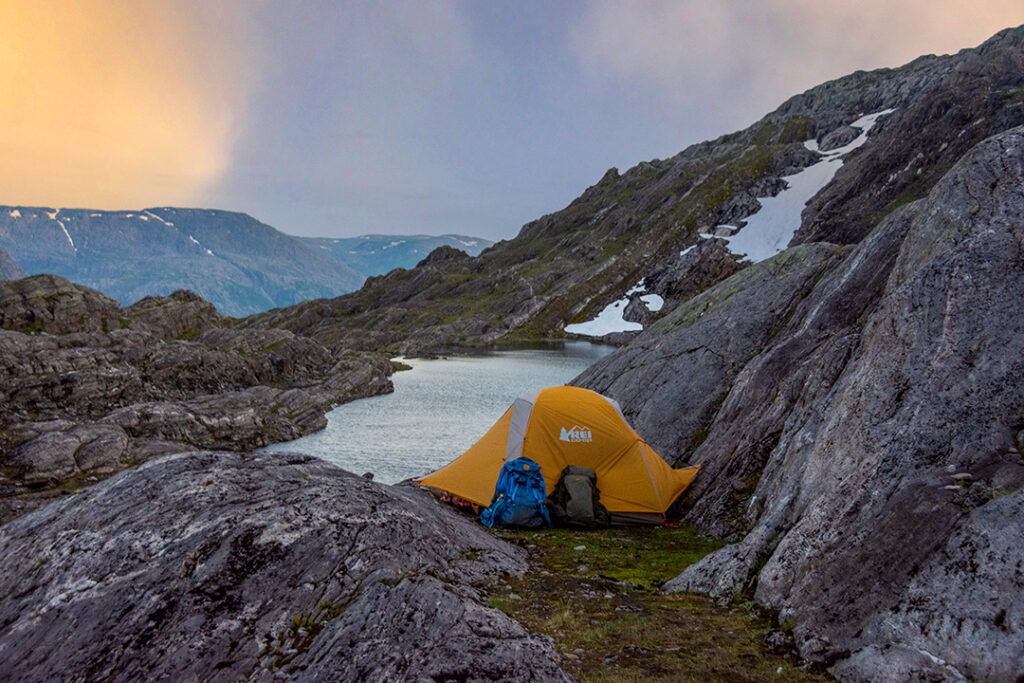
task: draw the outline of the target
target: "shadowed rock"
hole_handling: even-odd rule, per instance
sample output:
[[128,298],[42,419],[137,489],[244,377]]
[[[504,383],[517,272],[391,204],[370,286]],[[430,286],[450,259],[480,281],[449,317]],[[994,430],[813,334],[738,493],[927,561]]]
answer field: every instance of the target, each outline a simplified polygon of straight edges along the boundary
[[[705,467],[685,495],[686,518],[705,531],[739,540],[687,569],[665,588],[708,592],[725,600],[745,591],[795,622],[794,635],[802,656],[835,666],[845,680],[871,680],[878,672],[905,671],[907,677],[958,676],[1011,681],[1024,667],[1024,579],[1019,538],[1024,537],[1024,451],[1018,435],[1024,422],[1024,186],[1024,129],[1017,128],[979,144],[923,199],[893,214],[860,244],[822,266],[806,286],[792,285],[787,297],[751,267],[687,303],[630,345],[589,369],[578,381],[619,399],[636,426],[669,455],[696,446],[689,459]],[[805,253],[790,249],[780,257],[805,263],[794,272],[818,262],[823,245],[807,245]],[[716,317],[714,304],[701,316],[698,304],[726,298],[729,314]]]
[[533,636],[499,610],[487,607],[474,584],[499,575],[526,571],[525,553],[487,534],[478,524],[446,509],[418,490],[380,486],[305,455],[196,452],[165,457],[111,478],[82,493],[0,527],[0,669],[0,678],[22,681],[81,680],[396,680],[572,680],[559,669],[550,639]]
[[[48,330],[51,334],[30,334],[0,329],[0,523],[120,469],[162,454],[206,447],[242,451],[301,436],[326,426],[325,413],[337,403],[390,391],[391,365],[384,356],[352,352],[332,353],[319,343],[283,330],[198,329],[226,322],[211,305],[189,292],[178,292],[169,297],[152,297],[124,310],[102,294],[51,276],[39,276],[0,284],[0,321],[17,329],[27,324]],[[109,321],[134,328],[100,331]],[[183,329],[192,340],[161,339],[182,335]]]

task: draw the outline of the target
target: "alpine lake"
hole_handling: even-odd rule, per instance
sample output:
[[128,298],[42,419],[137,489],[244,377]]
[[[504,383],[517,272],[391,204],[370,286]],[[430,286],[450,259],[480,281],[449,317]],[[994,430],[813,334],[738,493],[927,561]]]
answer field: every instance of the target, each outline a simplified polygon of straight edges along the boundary
[[[532,632],[550,636],[562,658],[561,667],[581,681],[829,681],[823,672],[799,667],[794,656],[765,648],[766,637],[784,638],[784,650],[793,650],[792,633],[769,612],[762,611],[745,594],[724,607],[701,595],[660,593],[661,584],[725,543],[704,537],[685,525],[668,527],[613,527],[602,529],[493,530],[503,539],[526,549],[534,572],[481,586],[490,606],[506,612]],[[397,359],[413,368],[393,374],[394,392],[341,405],[329,412],[325,430],[263,450],[308,453],[357,474],[373,472],[375,481],[391,484],[435,471],[463,453],[500,418],[516,398],[549,386],[565,385],[614,348],[580,341],[552,347],[496,351],[438,359]]]
[[362,399],[336,407],[327,416],[328,423],[325,429],[294,441],[267,446],[266,451],[292,451],[310,454],[357,474],[372,472],[376,481],[390,484],[435,471],[463,453],[499,419],[517,397],[534,393],[540,389],[567,383],[600,358],[611,352],[613,347],[582,342],[570,342],[553,347],[494,351],[436,359],[398,359],[413,369],[396,372],[392,377],[395,388],[393,393]]

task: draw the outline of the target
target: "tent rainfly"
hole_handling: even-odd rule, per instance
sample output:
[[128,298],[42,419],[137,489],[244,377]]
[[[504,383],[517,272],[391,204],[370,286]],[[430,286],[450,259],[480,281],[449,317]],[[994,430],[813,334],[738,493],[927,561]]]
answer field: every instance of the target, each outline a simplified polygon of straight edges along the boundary
[[674,470],[627,424],[617,402],[590,390],[567,386],[544,388],[533,396],[518,398],[485,435],[463,454],[443,468],[419,480],[420,485],[440,490],[485,507],[490,504],[500,469],[504,463],[524,455],[540,465],[548,492],[552,491],[562,470],[569,465],[589,467],[596,470],[602,503],[612,515],[613,522],[662,522],[665,512],[695,477],[700,465]]

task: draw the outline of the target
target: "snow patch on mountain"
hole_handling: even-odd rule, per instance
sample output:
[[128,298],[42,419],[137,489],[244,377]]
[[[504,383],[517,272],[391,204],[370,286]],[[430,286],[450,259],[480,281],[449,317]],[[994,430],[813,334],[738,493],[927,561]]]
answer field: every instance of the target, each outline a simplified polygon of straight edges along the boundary
[[630,322],[623,320],[623,314],[630,299],[624,298],[611,303],[602,310],[595,319],[587,322],[568,325],[564,329],[568,333],[597,337],[616,332],[635,331],[641,331],[644,327],[638,323]]
[[617,332],[640,331],[644,328],[642,324],[624,320],[623,315],[630,300],[634,295],[640,294],[639,298],[650,312],[659,312],[664,305],[664,299],[656,294],[642,294],[646,289],[643,278],[625,293],[625,297],[610,304],[601,311],[596,318],[586,322],[566,325],[565,332],[579,335],[597,337]]
[[60,220],[57,217],[61,210],[62,209],[57,209],[52,212],[45,212],[48,217],[58,223],[68,240],[70,245],[75,253],[79,252],[73,240],[64,223]]
[[[746,224],[743,228],[724,224],[716,226],[714,234],[701,234],[703,238],[718,237],[726,241],[731,252],[744,256],[752,262],[764,260],[785,249],[800,226],[802,212],[807,203],[830,182],[843,163],[843,156],[863,145],[867,141],[869,131],[880,117],[892,113],[892,108],[864,116],[849,125],[862,131],[858,137],[846,145],[823,153],[823,159],[793,175],[785,177],[788,187],[776,196],[759,198],[760,210],[745,218]],[[815,139],[803,143],[809,150],[819,152],[819,147]],[[723,231],[730,234],[716,234]]]
[[175,224],[164,219],[158,215],[149,210],[145,210],[144,213],[163,224],[169,227],[173,227]]
[[642,300],[650,312],[659,312],[664,305],[664,300],[661,296],[651,293],[653,294],[645,294],[640,296],[641,302]]

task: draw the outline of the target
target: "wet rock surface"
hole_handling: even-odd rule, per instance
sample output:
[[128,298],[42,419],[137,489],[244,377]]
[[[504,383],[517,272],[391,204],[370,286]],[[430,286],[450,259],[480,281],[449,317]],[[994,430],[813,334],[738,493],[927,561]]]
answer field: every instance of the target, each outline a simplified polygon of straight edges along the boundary
[[[1024,669],[1024,574],[1022,570],[1024,456],[1018,436],[1024,417],[1024,149],[1024,129],[1017,128],[983,142],[956,165],[925,198],[893,214],[855,248],[809,244],[758,265],[767,266],[781,258],[802,262],[793,272],[808,268],[830,249],[835,253],[803,286],[780,286],[756,278],[756,267],[745,270],[685,304],[626,348],[600,361],[576,381],[619,399],[634,424],[664,456],[705,463],[703,471],[683,497],[688,519],[704,531],[738,540],[688,569],[666,588],[707,592],[726,600],[743,592],[780,611],[780,620],[793,620],[797,648],[804,657],[834,666],[844,679],[867,680],[888,669],[944,681],[951,671],[972,679],[1011,680]],[[701,316],[699,304],[731,305],[738,307],[720,318],[713,305]]]
[[558,667],[550,640],[532,635],[500,611],[486,606],[474,583],[526,571],[525,553],[489,535],[475,522],[444,508],[422,491],[378,485],[305,455],[194,452],[168,456],[122,473],[72,497],[0,527],[0,635],[0,676],[7,680],[279,680],[571,680]]

